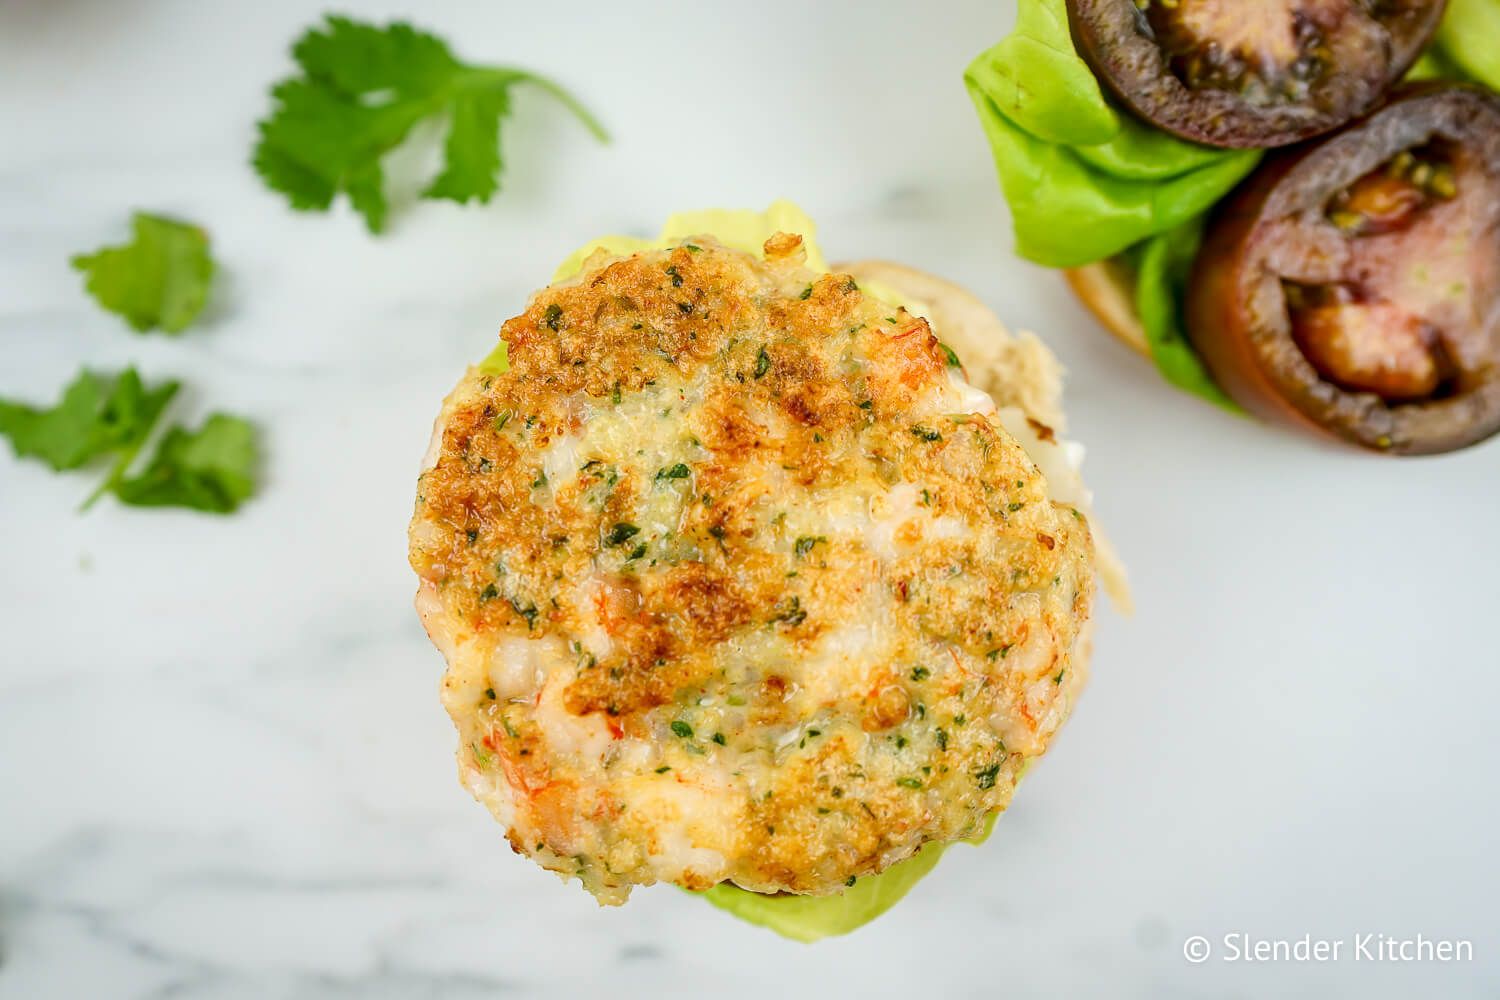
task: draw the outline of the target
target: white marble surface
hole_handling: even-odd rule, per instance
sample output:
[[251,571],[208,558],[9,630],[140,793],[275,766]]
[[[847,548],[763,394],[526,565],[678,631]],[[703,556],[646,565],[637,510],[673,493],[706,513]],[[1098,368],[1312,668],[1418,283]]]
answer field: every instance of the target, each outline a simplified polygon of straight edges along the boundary
[[[1500,441],[1453,457],[1404,463],[1333,451],[1224,415],[1166,389],[1147,367],[1095,331],[1055,277],[1013,259],[1003,205],[959,75],[967,59],[1008,26],[1008,3],[611,3],[344,2],[362,16],[416,15],[471,55],[556,73],[599,111],[618,139],[601,148],[542,98],[524,98],[508,131],[506,191],[487,209],[419,204],[376,241],[349,215],[295,216],[246,168],[253,128],[291,39],[320,12],[314,0],[208,3],[191,0],[3,0],[0,15],[0,396],[48,399],[83,361],[187,379],[178,413],[195,420],[213,406],[255,416],[270,455],[261,497],[233,519],[100,508],[73,513],[90,483],[0,456],[0,998],[241,997],[715,996],[1500,996],[1500,914],[1496,855]],[[625,910],[606,910],[510,853],[489,818],[455,783],[451,728],[435,697],[440,663],[413,616],[404,537],[418,458],[440,396],[568,250],[604,230],[650,231],[674,208],[762,204],[784,194],[818,217],[831,256],[882,255],[913,262],[971,285],[1015,324],[1041,329],[1071,368],[1070,407],[1102,513],[1134,571],[1139,615],[1103,614],[1094,683],[1068,731],[983,850],[958,849],[896,912],[853,937],[806,949],[740,925],[667,888],[640,892]],[[177,340],[135,337],[84,299],[67,255],[119,237],[134,207],[181,213],[211,227],[225,275],[210,327]],[[1269,938],[1378,932],[1472,939],[1475,961],[1454,965],[1185,963],[1183,939],[1239,929]]]

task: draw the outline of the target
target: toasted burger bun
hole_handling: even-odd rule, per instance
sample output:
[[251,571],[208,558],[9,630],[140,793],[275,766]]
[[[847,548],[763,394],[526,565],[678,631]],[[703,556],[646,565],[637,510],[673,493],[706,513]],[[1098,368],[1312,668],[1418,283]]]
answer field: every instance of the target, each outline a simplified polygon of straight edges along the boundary
[[1146,335],[1136,310],[1131,275],[1125,266],[1113,260],[1106,260],[1079,268],[1066,270],[1064,274],[1074,292],[1107,330],[1140,354],[1149,355]]

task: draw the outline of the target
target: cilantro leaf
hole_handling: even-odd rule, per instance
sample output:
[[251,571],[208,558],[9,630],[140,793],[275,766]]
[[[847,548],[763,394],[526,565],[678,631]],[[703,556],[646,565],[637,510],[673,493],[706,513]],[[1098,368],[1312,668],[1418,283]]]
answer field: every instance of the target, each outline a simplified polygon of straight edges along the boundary
[[354,96],[388,90],[404,96],[423,96],[441,89],[461,66],[443,41],[402,22],[380,27],[335,15],[326,17],[326,31],[310,30],[294,44],[293,57],[311,79],[324,82],[339,93]]
[[253,426],[241,419],[223,414],[213,414],[198,431],[189,432],[175,426],[164,436],[155,454],[140,475],[115,482],[111,487],[118,500],[136,506],[178,506],[216,513],[231,513],[255,491],[254,472],[258,457]]
[[128,243],[72,257],[72,267],[86,275],[86,289],[102,308],[122,316],[133,329],[142,333],[157,329],[172,334],[180,333],[198,317],[206,303],[215,269],[206,232],[194,224],[137,211],[132,218],[133,239]]
[[488,202],[498,189],[503,164],[500,152],[500,122],[511,111],[511,88],[518,84],[535,85],[558,99],[602,142],[608,138],[599,122],[570,94],[552,81],[519,69],[471,65],[459,61],[441,39],[402,23],[379,26],[331,15],[296,42],[292,54],[302,73],[274,86],[272,112],[262,121],[252,163],[267,185],[285,196],[295,210],[326,211],[340,193],[346,195],[371,232],[383,231],[388,213],[381,158],[404,142],[418,122],[440,114],[449,120],[441,170],[424,192],[425,198]]
[[84,504],[85,510],[106,493],[112,493],[124,503],[139,506],[180,506],[219,513],[233,512],[253,491],[257,453],[253,428],[243,420],[221,414],[212,415],[199,431],[189,432],[175,426],[163,436],[155,454],[139,476],[126,477],[127,471],[178,390],[176,380],[148,387],[133,367],[111,376],[84,370],[66,387],[58,404],[46,409],[0,399],[0,433],[9,439],[17,457],[35,457],[58,471],[76,469],[107,454],[115,459],[110,472]]
[[498,189],[501,163],[499,120],[510,112],[509,90],[498,88],[459,96],[453,104],[449,131],[445,145],[445,167],[425,192],[426,197],[447,199],[463,204],[471,198],[486,203]]
[[147,437],[180,385],[173,380],[148,389],[132,367],[113,377],[83,370],[65,390],[57,405],[43,409],[0,399],[0,433],[8,438],[17,457],[35,457],[58,471],[78,468],[100,456],[121,451],[132,453]]

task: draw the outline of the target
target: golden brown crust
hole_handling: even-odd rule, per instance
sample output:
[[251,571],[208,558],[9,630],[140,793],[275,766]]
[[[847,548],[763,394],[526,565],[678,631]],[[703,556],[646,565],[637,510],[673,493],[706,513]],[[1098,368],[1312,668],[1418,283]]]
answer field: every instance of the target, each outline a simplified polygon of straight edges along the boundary
[[539,295],[503,328],[513,367],[499,376],[472,370],[446,402],[436,463],[422,477],[412,529],[411,562],[421,577],[424,621],[450,659],[444,699],[461,732],[463,778],[509,827],[513,846],[614,901],[631,885],[665,879],[698,889],[728,878],[754,890],[825,893],[905,858],[927,841],[963,837],[1008,800],[1019,767],[1046,747],[1082,682],[1074,664],[1093,600],[1093,545],[1085,516],[1051,500],[1036,465],[958,378],[925,320],[867,297],[849,275],[806,272],[795,241],[771,241],[767,264],[699,237],[689,244],[608,261]]

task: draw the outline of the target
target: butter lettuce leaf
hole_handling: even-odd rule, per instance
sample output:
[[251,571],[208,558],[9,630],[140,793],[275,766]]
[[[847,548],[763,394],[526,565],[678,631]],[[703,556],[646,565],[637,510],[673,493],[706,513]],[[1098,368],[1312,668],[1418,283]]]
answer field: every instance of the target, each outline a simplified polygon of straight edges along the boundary
[[816,240],[816,226],[808,215],[789,200],[777,200],[762,212],[747,210],[711,209],[673,214],[669,217],[658,237],[654,239],[615,235],[603,237],[589,242],[569,256],[555,271],[553,281],[563,281],[580,273],[588,259],[600,251],[613,256],[623,256],[644,250],[659,249],[675,246],[694,236],[710,235],[727,247],[761,256],[765,241],[778,232],[794,233],[803,237],[808,266],[815,271],[826,272],[828,268]]
[[509,370],[508,345],[504,340],[500,340],[497,345],[477,366],[482,373],[492,375],[505,373]]
[[1210,378],[1183,333],[1180,301],[1201,235],[1203,216],[1259,164],[1263,154],[1256,150],[1226,151],[1181,141],[1114,106],[1073,44],[1064,0],[1020,0],[1015,30],[967,67],[965,82],[989,141],[1000,183],[1011,210],[1017,253],[1046,267],[1071,268],[1126,254],[1137,276],[1136,298],[1154,361],[1170,383],[1225,408],[1236,408]]
[[1049,267],[1076,267],[1111,257],[1146,239],[1166,233],[1203,214],[1258,164],[1261,152],[1219,150],[1178,140],[1116,108],[1105,96],[1091,69],[1073,47],[1064,0],[1020,0],[1014,32],[974,60],[965,73],[965,82],[991,146],[997,172],[1012,213],[1017,251],[1024,257]]
[[1138,311],[1152,358],[1161,373],[1170,383],[1232,412],[1243,412],[1215,383],[1186,336],[1182,307],[1194,260],[1202,240],[1204,220],[1200,217],[1172,231],[1148,239],[1130,250],[1127,257],[1134,266],[1136,278],[1135,296]]
[[[1500,92],[1500,0],[1449,0],[1447,12],[1439,29],[1436,49],[1470,79]],[[1433,75],[1452,76],[1450,72],[1439,72]]]

